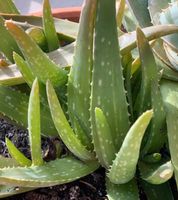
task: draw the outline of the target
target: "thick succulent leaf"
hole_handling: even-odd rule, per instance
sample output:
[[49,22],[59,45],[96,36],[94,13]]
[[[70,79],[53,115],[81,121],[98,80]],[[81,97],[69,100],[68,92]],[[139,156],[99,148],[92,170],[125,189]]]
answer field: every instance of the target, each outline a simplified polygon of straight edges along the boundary
[[138,23],[131,9],[128,9],[130,8],[126,5],[128,4],[126,4],[124,12],[123,20],[122,23],[124,27],[127,31],[128,32],[130,32],[136,30],[136,28],[138,25]]
[[165,46],[165,44],[162,39],[157,39],[155,43],[154,42],[154,47],[153,49],[155,56],[156,54],[155,58],[156,62],[160,69],[160,72],[163,68],[163,77],[169,80],[177,81],[178,79],[178,72],[176,72],[169,60],[166,53],[164,48],[163,47],[163,42]]
[[[73,22],[66,20],[54,18],[55,27],[58,34],[59,39],[64,40],[71,42],[75,40],[77,36],[78,30],[78,23]],[[42,27],[42,17],[22,15],[15,15],[1,14],[2,17],[6,19],[11,19],[15,21],[16,21],[16,23],[20,25],[26,29],[32,27],[32,25]],[[62,26],[62,30],[61,28]]]
[[2,185],[2,187],[0,184],[0,199],[3,198],[1,199],[8,197],[23,193],[31,190],[34,190],[34,188],[21,187],[15,186],[6,186]]
[[163,9],[165,9],[170,5],[168,4],[172,1],[170,0],[148,0],[148,8],[152,22],[154,25],[159,24],[160,24],[159,17],[159,16]]
[[33,83],[30,95],[28,109],[28,124],[29,138],[30,146],[31,150],[32,164],[36,166],[39,166],[43,164],[42,152],[41,147],[41,136],[40,115],[40,103],[39,90],[39,86],[38,81],[36,78],[35,81]]
[[0,13],[4,13],[15,14],[19,14],[19,12],[14,3],[13,0],[9,0],[3,1],[5,0],[0,0]]
[[173,175],[173,167],[171,161],[166,161],[168,162],[163,162],[152,164],[139,163],[139,169],[141,174],[141,178],[149,183],[154,184],[162,184],[168,181]]
[[[177,121],[178,115],[178,90],[177,83],[175,82],[168,81],[164,80],[161,84],[161,91],[165,108],[166,112],[166,116],[167,128],[168,135],[169,147],[171,155],[171,160],[174,167],[175,173],[177,173],[178,171],[178,161],[177,157],[178,145],[178,134],[177,136],[178,125]],[[176,181],[178,186],[178,180],[176,176]]]
[[45,84],[48,79],[50,79],[55,86],[60,86],[65,84],[67,80],[67,72],[64,70],[60,68],[52,61],[49,58],[38,46],[21,28],[9,21],[6,21],[6,26],[10,32],[16,40],[19,46],[22,51],[25,58],[32,70],[34,75],[42,82]]
[[144,135],[146,129],[151,119],[153,114],[152,110],[148,111],[147,111],[140,116],[132,126],[126,136],[118,153],[109,171],[108,176],[111,182],[112,182],[116,184],[121,184],[129,182],[134,176],[136,171],[137,162],[138,162],[140,148],[142,139]]
[[[92,134],[96,135],[95,107],[99,107],[103,112],[111,129],[112,137],[117,148],[118,151],[126,134],[129,128],[129,122],[128,107],[126,99],[126,92],[124,86],[123,75],[118,43],[117,28],[116,15],[115,0],[109,0],[111,1],[103,0],[98,0],[97,10],[95,28],[94,51],[94,56],[92,78],[91,104],[91,114]],[[95,148],[98,143],[94,143]]]
[[87,175],[91,173],[96,170],[99,166],[97,162],[91,162],[87,164],[85,164],[82,162],[74,158],[70,157],[65,157],[67,158],[59,159],[54,160],[56,161],[51,161],[41,166],[39,166],[21,167],[7,168],[0,169],[0,183],[6,185],[15,185],[13,184],[23,187],[46,187],[55,185],[60,184],[68,183]]
[[175,199],[172,193],[171,188],[168,182],[163,184],[157,185],[150,184],[144,181],[142,181],[141,184],[142,188],[143,188],[145,193],[148,200],[159,200],[157,199],[166,200],[175,200]]
[[86,0],[83,7],[80,20],[79,33],[77,37],[75,50],[74,55],[73,63],[70,72],[68,82],[68,107],[70,119],[75,132],[78,132],[77,127],[74,126],[75,122],[75,118],[73,115],[77,116],[79,120],[86,128],[86,134],[90,135],[91,130],[90,129],[90,121],[89,123],[90,114],[89,110],[90,106],[90,101],[91,87],[90,83],[91,81],[91,77],[93,60],[93,38],[94,20],[97,0]]
[[31,86],[32,86],[33,82],[35,78],[32,72],[32,71],[29,66],[27,62],[25,62],[25,61],[21,56],[16,53],[14,53],[13,56],[15,62],[23,77],[23,78],[28,85]]
[[[6,139],[6,144],[9,152],[11,156],[11,157],[15,159],[17,163],[19,163],[20,166],[30,166],[32,162],[28,158],[27,159],[25,155],[24,157],[24,154],[19,151],[11,141],[7,138]],[[8,166],[3,166],[6,167]]]
[[11,167],[15,167],[19,166],[19,165],[15,159],[14,158],[10,158],[4,157],[0,155],[0,168]]
[[127,1],[134,14],[138,21],[140,26],[145,27],[149,26],[151,25],[151,21],[148,10],[148,0],[133,0],[135,1],[131,0],[129,0]]
[[[31,76],[29,70],[26,69],[25,66],[25,64],[21,58],[15,54],[16,55],[15,57],[18,67],[15,65],[10,65],[6,67],[0,68],[3,70],[0,70],[0,84],[5,85],[15,85],[23,83],[26,81],[27,81],[32,84],[32,76],[29,81],[26,78],[28,77],[25,77],[23,79],[21,72],[20,74],[19,69],[24,73],[23,76],[25,76],[26,73],[28,73],[28,76]],[[56,50],[48,53],[47,54],[51,60],[55,63],[60,67],[62,67],[71,66],[73,61],[74,47],[74,43],[70,43],[72,44],[67,45]],[[24,67],[25,69],[25,71],[24,72]],[[22,64],[23,62],[23,66]]]
[[125,0],[117,0],[116,3],[117,8],[116,6],[117,9],[118,7],[117,12],[117,24],[118,28],[122,29],[121,28],[122,22],[124,15],[125,7],[126,3]]
[[103,166],[107,168],[111,165],[113,160],[115,156],[116,151],[114,143],[114,138],[112,138],[111,129],[104,114],[101,109],[97,108],[95,108],[95,113],[96,131],[96,135],[93,135],[93,139],[95,146],[95,151],[98,159],[102,166]]
[[[3,86],[0,86],[0,113],[6,116],[17,123],[25,128],[27,128],[27,119],[28,101],[28,96],[18,91],[16,91],[11,88]],[[44,106],[41,106],[41,128],[42,134],[49,136],[56,136],[57,132],[55,128],[48,108]]]
[[172,66],[171,66],[174,70],[178,71],[178,59],[177,52],[173,50],[170,46],[165,43],[162,45],[164,45],[164,49],[169,60]]
[[53,18],[51,10],[51,6],[50,5],[49,0],[44,0],[43,3],[43,29],[47,40],[49,52],[50,51],[57,49],[59,46],[59,42],[58,37],[56,32]]
[[154,154],[149,154],[144,156],[142,159],[144,162],[149,163],[159,163],[157,162],[161,161],[162,155],[159,153],[152,153]]
[[[177,1],[171,4],[169,4],[168,8],[162,11],[161,15],[160,13],[160,17],[159,19],[161,24],[165,25],[166,24],[171,24],[178,25],[178,16],[177,12],[178,8],[178,3]],[[163,37],[163,40],[167,43],[177,52],[178,52],[178,42],[177,44],[178,37],[178,33],[174,34],[173,34]]]
[[139,93],[136,101],[135,110],[138,114],[139,115],[146,110],[151,108],[151,88],[152,82],[158,79],[158,71],[157,66],[155,62],[154,57],[148,42],[144,34],[140,28],[137,28],[137,44],[138,46],[141,63],[141,67],[142,79],[140,93]]
[[4,25],[5,21],[0,15],[0,39],[1,37],[0,44],[0,51],[6,56],[9,61],[13,63],[13,53],[14,51],[20,54],[21,54],[21,53],[18,47],[16,42],[9,32],[7,30]]
[[64,143],[72,153],[78,157],[82,160],[86,161],[87,160],[93,160],[94,158],[93,154],[89,152],[86,148],[77,137],[70,126],[62,109],[56,94],[54,89],[49,81],[47,83],[47,91],[48,101],[52,117],[57,130],[58,130],[59,135]]
[[[144,28],[142,30],[144,33],[146,37],[149,41],[159,38],[166,35],[172,34],[178,32],[178,26],[174,25],[158,25],[156,26],[152,26]],[[123,35],[119,37],[120,49],[121,54],[126,54],[136,47],[136,31],[134,31],[129,33],[123,34]]]
[[137,185],[136,180],[134,179],[127,183],[123,184],[114,184],[109,181],[107,178],[106,183],[107,196],[109,200],[139,200],[139,193]]
[[5,67],[0,67],[0,85],[5,85],[9,86],[21,84],[25,82],[20,72],[15,64],[12,64],[14,65],[10,65]]

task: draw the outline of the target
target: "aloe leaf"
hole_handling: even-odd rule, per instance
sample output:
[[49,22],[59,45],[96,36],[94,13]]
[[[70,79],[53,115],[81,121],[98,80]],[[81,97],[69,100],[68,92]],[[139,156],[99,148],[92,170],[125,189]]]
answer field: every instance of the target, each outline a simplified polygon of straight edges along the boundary
[[0,38],[1,36],[0,45],[0,51],[6,56],[9,61],[13,63],[14,62],[13,59],[13,51],[14,51],[20,54],[21,56],[21,53],[18,47],[16,42],[9,32],[7,30],[4,25],[5,21],[0,15]]
[[[59,39],[67,41],[72,42],[76,39],[78,32],[78,23],[72,22],[67,20],[54,18],[54,20],[55,28],[58,34]],[[15,21],[14,23],[16,23],[20,25],[26,29],[31,27],[34,26],[42,27],[42,17],[22,15],[18,15],[12,14],[11,15],[7,14],[1,14],[2,17],[6,19],[11,19]],[[60,28],[63,27],[62,29]]]
[[56,161],[51,161],[41,166],[39,166],[21,167],[7,168],[0,169],[0,180],[1,184],[7,185],[17,185],[21,187],[47,187],[59,184],[63,184],[66,183],[71,182],[89,174],[96,170],[99,166],[97,162],[91,162],[87,164],[85,164],[82,162],[74,158],[70,157],[65,157],[67,158],[59,159],[54,160]]
[[[29,84],[32,85],[32,77],[28,80],[26,79],[27,77],[23,78],[21,73],[20,73],[18,68],[20,68],[21,71],[24,71],[24,68],[25,67],[21,67],[21,66],[22,64],[19,63],[23,63],[23,65],[24,66],[25,64],[22,59],[21,60],[19,56],[14,56],[16,57],[16,61],[20,66],[18,66],[18,67],[14,64],[6,67],[1,67],[0,74],[0,84],[3,85],[8,85],[8,86],[20,84],[26,82],[24,81],[29,81]],[[71,66],[73,61],[74,46],[74,42],[70,44],[65,46],[58,49],[47,54],[52,61],[61,67]],[[29,77],[30,75],[31,77],[29,70],[26,71],[26,69],[23,75],[24,77],[27,72]],[[23,79],[25,78],[25,80]]]
[[172,1],[170,0],[148,0],[148,8],[152,22],[154,25],[159,24],[160,24],[159,17],[159,16],[163,9],[165,9],[170,5],[168,4]]
[[149,183],[154,184],[162,184],[168,181],[173,175],[173,167],[170,160],[166,162],[151,164],[139,163],[139,167],[141,175],[141,178]]
[[20,14],[13,1],[12,0],[8,0],[4,1],[5,0],[0,0],[0,13],[4,13],[15,14]]
[[55,28],[53,18],[51,11],[51,7],[49,1],[50,0],[44,0],[43,3],[43,27],[45,35],[47,40],[49,52],[50,51],[57,49],[59,46],[59,42],[57,34]]
[[129,8],[126,3],[125,7],[123,19],[122,23],[124,27],[127,31],[128,32],[130,32],[136,30],[136,28],[138,25],[138,23],[131,9],[129,9]]
[[10,158],[4,157],[0,155],[0,168],[11,167],[15,167],[19,166],[19,165],[15,159],[14,158]]
[[[177,133],[178,125],[177,121],[178,115],[178,92],[177,83],[175,82],[168,81],[164,80],[161,84],[161,91],[165,108],[166,112],[167,133],[168,135],[169,147],[171,155],[171,160],[174,167],[175,173],[176,175],[178,168],[178,161],[177,157],[178,145],[178,140]],[[178,180],[176,176],[176,181],[178,186]]]
[[16,64],[23,76],[23,78],[29,86],[32,86],[33,82],[34,78],[35,79],[34,75],[33,75],[31,70],[27,63],[25,61],[21,56],[16,53],[14,53],[13,56],[14,59]]
[[146,129],[151,119],[153,114],[152,110],[148,111],[147,111],[140,116],[132,126],[128,132],[126,136],[118,153],[117,154],[115,159],[112,164],[108,174],[110,181],[116,184],[123,184],[128,182],[134,177],[139,156],[139,154],[141,143],[143,137]]
[[[169,5],[168,8],[162,11],[159,17],[160,24],[164,24],[163,25],[167,24],[171,24],[178,25],[177,19],[178,17],[177,15],[178,3],[176,0],[175,2]],[[177,52],[178,52],[178,46],[177,42],[178,38],[178,34],[173,34],[171,35],[170,35],[163,37],[163,40],[167,43]]]
[[170,46],[165,43],[162,45],[164,45],[164,49],[169,60],[172,66],[170,67],[172,68],[177,71],[178,71],[178,63],[177,52],[173,50]]
[[146,193],[146,196],[148,200],[159,200],[157,199],[166,200],[173,200],[175,199],[172,193],[171,188],[168,182],[163,184],[157,185],[150,184],[144,181],[142,181],[141,184],[143,188],[145,193]]
[[[156,26],[152,26],[144,28],[142,30],[144,33],[147,39],[148,40],[150,41],[161,37],[167,35],[171,34],[176,33],[178,32],[178,26],[174,25],[158,25]],[[121,54],[126,54],[136,47],[136,31],[135,31],[128,33],[124,34],[119,37],[120,49]]]
[[127,1],[133,12],[138,21],[140,26],[144,27],[152,25],[151,24],[151,22],[148,10],[147,7],[148,9],[148,0],[144,0],[140,1],[141,0],[137,0],[131,1],[133,0],[129,0]]
[[88,151],[85,146],[83,146],[81,142],[77,137],[70,126],[61,107],[54,89],[49,81],[47,83],[47,93],[48,101],[52,117],[57,130],[58,130],[59,135],[64,143],[72,153],[78,157],[82,160],[87,161],[85,160],[90,160],[94,159],[93,154]]
[[[17,123],[25,128],[27,128],[27,119],[28,101],[28,96],[18,91],[16,91],[11,88],[3,86],[0,86],[0,113],[6,116]],[[57,131],[56,130],[54,126],[53,122],[51,118],[50,113],[48,108],[44,106],[41,106],[41,122],[42,134],[46,135],[47,136],[56,136]]]
[[116,5],[117,5],[118,8],[117,13],[117,25],[120,29],[121,27],[124,14],[125,8],[126,3],[125,0],[118,0]]
[[158,71],[157,66],[155,62],[154,57],[148,42],[144,34],[140,28],[137,28],[137,40],[139,52],[141,63],[142,76],[141,89],[136,101],[135,110],[137,111],[138,115],[146,110],[151,108],[151,86],[152,82],[158,79]]
[[65,84],[67,80],[67,72],[64,70],[58,67],[55,63],[51,61],[48,57],[38,46],[22,29],[11,22],[7,20],[6,25],[6,26],[10,32],[16,40],[19,46],[23,53],[25,58],[32,70],[34,75],[42,82],[45,84],[48,79],[50,79],[55,86],[60,86]]
[[3,198],[9,197],[12,196],[23,193],[29,191],[34,190],[34,188],[19,187],[17,186],[6,186],[2,185],[2,187],[0,184],[0,199]]
[[96,8],[96,0],[92,0],[90,1],[86,0],[83,7],[81,15],[81,19],[79,27],[79,32],[77,37],[75,50],[73,62],[68,81],[68,108],[70,115],[70,119],[73,127],[76,132],[78,131],[74,125],[75,123],[75,118],[73,115],[75,114],[79,120],[86,128],[86,134],[90,136],[90,121],[89,123],[90,114],[89,110],[90,106],[90,100],[91,88],[90,84],[91,80],[91,75],[93,60],[92,62],[93,56],[93,38],[94,20]]
[[20,152],[11,141],[7,138],[6,139],[6,144],[9,152],[11,156],[11,157],[15,159],[17,163],[19,163],[20,166],[30,166],[31,164],[31,160],[30,160],[23,155],[24,154]]
[[107,195],[108,199],[111,200],[139,200],[139,194],[137,184],[135,180],[136,179],[134,179],[127,183],[123,184],[114,184],[109,181],[109,179],[106,180]]
[[0,67],[0,85],[8,85],[6,86],[16,85],[24,83],[24,80],[20,72],[16,66],[17,65],[12,64],[14,65],[10,65],[5,67]]
[[[128,130],[129,126],[129,120],[128,107],[126,99],[126,92],[124,86],[122,68],[119,50],[117,31],[115,0],[109,0],[111,1],[103,0],[98,0],[97,10],[95,28],[94,51],[93,70],[92,74],[91,107],[91,114],[92,134],[96,135],[95,109],[97,106],[102,110],[111,129],[112,137],[114,140],[114,145],[119,149],[126,134]],[[96,147],[96,144],[93,145]]]
[[111,165],[113,160],[115,156],[116,150],[114,144],[114,138],[112,138],[111,129],[104,114],[101,109],[97,108],[95,108],[95,113],[96,131],[96,135],[93,135],[93,138],[95,146],[95,151],[97,155],[97,157],[102,166],[106,167],[107,168]]
[[149,154],[143,157],[143,161],[147,163],[156,163],[160,161],[161,161],[162,155],[159,153],[152,153],[154,154]]
[[30,95],[28,109],[28,126],[29,136],[30,146],[31,150],[32,164],[36,166],[39,166],[43,164],[43,161],[41,147],[41,138],[40,115],[40,105],[39,90],[39,86],[38,81],[36,78],[35,81],[33,83]]

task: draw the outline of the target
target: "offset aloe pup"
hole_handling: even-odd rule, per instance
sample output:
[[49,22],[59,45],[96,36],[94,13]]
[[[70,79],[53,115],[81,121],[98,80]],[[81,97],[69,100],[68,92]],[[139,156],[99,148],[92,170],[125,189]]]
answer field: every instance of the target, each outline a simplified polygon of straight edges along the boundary
[[[116,14],[116,0],[85,0],[83,6],[79,25],[72,37],[75,42],[60,48],[61,33],[56,33],[50,9],[49,0],[44,0],[43,23],[34,22],[35,18],[20,18],[17,14],[13,16],[16,21],[6,21],[4,29],[12,40],[18,51],[13,52],[2,50],[12,64],[15,60],[15,65],[4,67],[0,72],[0,112],[23,126],[28,127],[31,152],[31,159],[26,158],[14,145],[10,140],[6,138],[6,143],[12,158],[11,163],[7,164],[8,158],[0,158],[0,183],[4,186],[0,186],[0,197],[10,196],[17,193],[13,188],[18,185],[20,193],[40,187],[46,187],[73,181],[93,172],[100,166],[105,168],[107,197],[112,200],[140,200],[139,191],[141,187],[148,199],[158,196],[158,191],[162,190],[167,191],[165,198],[172,199],[173,195],[169,185],[169,181],[174,173],[177,181],[177,173],[176,138],[177,114],[176,103],[176,91],[177,83],[165,80],[164,76],[178,81],[177,73],[166,68],[160,60],[154,57],[155,45],[151,41],[163,37],[162,41],[173,51],[172,36],[166,35],[178,32],[178,26],[165,24],[143,28],[138,28],[130,33],[124,33],[120,30],[125,14],[124,10],[125,1],[120,1],[119,13]],[[58,135],[71,153],[71,156],[66,156],[47,163],[43,160],[41,150],[41,133],[47,136],[54,136]],[[24,29],[32,28],[34,24],[39,27],[46,39],[47,52],[56,49],[54,52],[45,53],[32,35]],[[24,82],[31,90],[30,94],[20,91],[20,86],[13,87]],[[63,36],[63,41],[70,41],[68,32]],[[129,4],[135,9],[140,1],[136,1]],[[149,14],[140,22],[146,24],[149,19]],[[10,78],[8,70],[14,70],[14,74]],[[149,195],[150,190],[155,191],[153,196]],[[29,20],[25,27],[23,19]],[[144,8],[148,2],[144,1]],[[51,26],[53,31],[48,31]],[[175,120],[170,120],[173,115]],[[162,68],[168,69],[162,72]],[[169,147],[166,143],[169,139]]]

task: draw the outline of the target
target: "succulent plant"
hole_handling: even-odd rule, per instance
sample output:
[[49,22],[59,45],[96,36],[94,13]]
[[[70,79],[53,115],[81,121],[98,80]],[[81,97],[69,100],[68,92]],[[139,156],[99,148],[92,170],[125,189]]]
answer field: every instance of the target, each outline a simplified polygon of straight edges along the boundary
[[[174,25],[159,25],[147,27],[142,29],[138,27],[135,31],[126,34],[120,29],[125,7],[125,1],[121,1],[119,5],[119,14],[116,14],[116,0],[85,0],[82,11],[79,26],[74,23],[55,19],[55,27],[51,15],[49,1],[44,0],[43,23],[40,18],[8,14],[2,14],[0,31],[0,35],[5,38],[9,38],[8,43],[4,40],[0,40],[0,48],[2,53],[8,60],[9,65],[0,69],[0,112],[29,130],[29,138],[31,150],[31,160],[25,157],[13,144],[10,140],[6,138],[6,143],[12,158],[6,158],[0,157],[0,198],[31,190],[40,187],[45,187],[70,182],[91,173],[100,166],[106,168],[106,181],[107,195],[109,199],[139,199],[139,189],[142,188],[149,199],[157,198],[160,191],[164,190],[166,194],[165,199],[174,199],[169,183],[174,171],[177,181],[177,148],[176,143],[177,137],[175,133],[177,129],[177,108],[176,101],[177,94],[176,83],[170,80],[178,80],[177,74],[158,61],[154,56],[155,46],[148,42],[178,32],[178,27]],[[43,161],[41,150],[41,133],[46,136],[59,136],[72,155],[49,162]],[[48,45],[48,51],[55,50],[52,52],[45,53],[27,30],[35,27],[44,34]],[[23,92],[20,86],[23,82],[27,88],[31,88],[31,92]],[[61,48],[59,42],[74,42]],[[13,13],[10,8],[15,5],[9,0],[8,12]],[[139,1],[134,2],[129,5],[135,9]],[[147,15],[140,23],[146,24]],[[171,157],[163,152],[170,150]],[[150,196],[150,191],[154,191],[154,195]],[[167,137],[169,141],[169,149],[167,145]],[[144,9],[147,2],[143,1]],[[10,18],[14,21],[4,21]]]

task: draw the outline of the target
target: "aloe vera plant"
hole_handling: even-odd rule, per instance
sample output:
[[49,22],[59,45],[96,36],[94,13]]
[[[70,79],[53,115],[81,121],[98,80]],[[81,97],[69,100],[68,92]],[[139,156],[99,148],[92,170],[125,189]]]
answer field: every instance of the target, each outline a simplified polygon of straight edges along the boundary
[[[8,158],[0,158],[0,183],[4,186],[0,186],[0,198],[18,193],[12,189],[16,186],[20,187],[19,193],[40,187],[45,187],[70,182],[91,173],[100,166],[104,167],[106,171],[106,186],[108,199],[134,200],[139,199],[139,186],[143,189],[148,197],[149,190],[159,191],[162,187],[167,193],[168,199],[172,199],[172,193],[169,186],[169,182],[174,172],[177,181],[177,160],[175,143],[177,126],[176,83],[171,83],[163,77],[176,80],[177,74],[163,66],[168,70],[160,71],[163,67],[154,56],[155,47],[150,41],[165,36],[164,41],[170,47],[167,41],[175,35],[171,35],[167,40],[167,35],[178,32],[178,27],[174,25],[159,25],[136,30],[130,33],[118,33],[124,13],[125,0],[120,3],[119,14],[116,14],[116,0],[84,0],[80,21],[76,32],[71,37],[76,42],[60,48],[57,36],[71,42],[69,38],[70,33],[66,27],[67,33],[56,33],[50,11],[49,1],[44,0],[43,23],[44,33],[48,42],[49,51],[58,48],[53,52],[46,54],[28,33],[23,29],[30,28],[33,24],[40,26],[39,21],[34,22],[35,18],[12,16],[15,21],[6,21],[5,25],[7,29],[3,28],[11,38],[18,49],[15,53],[8,51],[7,56],[2,48],[1,50],[13,64],[6,67],[0,73],[0,112],[27,128],[28,126],[31,152],[31,159],[26,158],[13,144],[10,140],[6,138],[6,143],[12,158],[11,164],[7,165]],[[41,133],[46,136],[59,136],[72,155],[57,159],[48,163],[43,160],[41,152]],[[25,82],[32,91],[26,94],[11,87]],[[138,46],[136,59],[132,50]],[[162,153],[163,149],[170,152],[171,156]],[[8,70],[15,70],[11,78]],[[136,8],[138,1],[129,5]],[[165,147],[168,134],[169,148]],[[53,32],[49,31],[48,23],[52,26]],[[29,20],[28,24],[21,23],[25,19]],[[145,25],[148,16],[142,20]],[[1,15],[6,19],[9,15]],[[148,1],[144,1],[144,8]],[[170,120],[173,115],[175,120]],[[58,54],[60,59],[56,61]],[[13,112],[14,108],[17,112]]]

